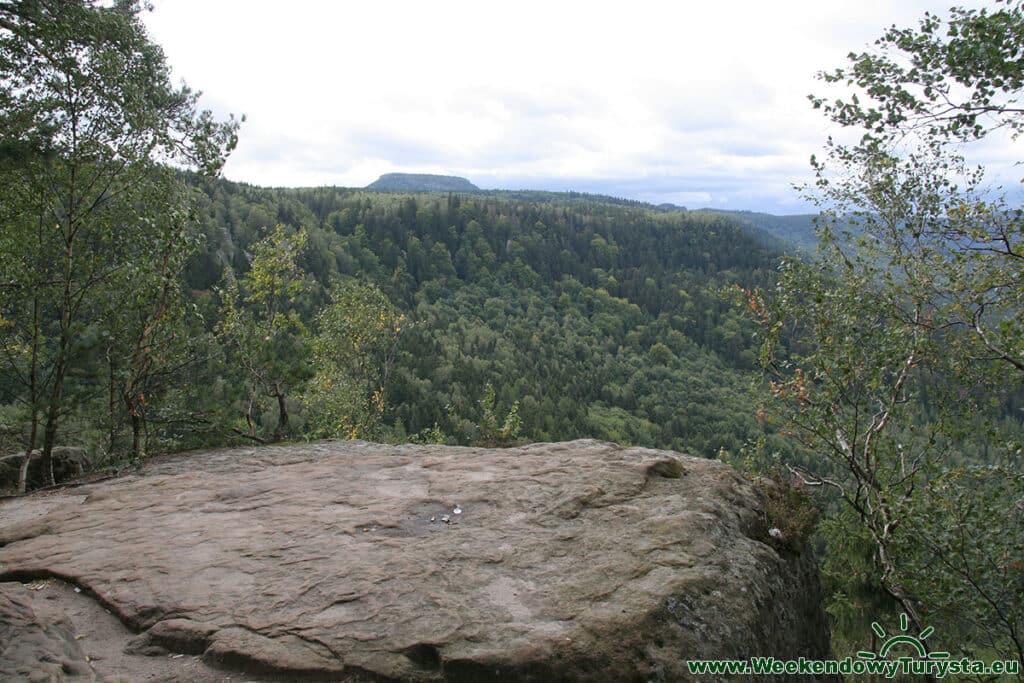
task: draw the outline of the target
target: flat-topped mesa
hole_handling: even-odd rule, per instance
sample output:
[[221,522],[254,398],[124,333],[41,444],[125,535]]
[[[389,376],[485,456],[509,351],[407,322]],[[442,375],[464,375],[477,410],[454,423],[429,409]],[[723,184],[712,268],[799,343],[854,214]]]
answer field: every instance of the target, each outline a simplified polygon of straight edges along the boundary
[[140,633],[138,648],[193,653],[218,666],[271,676],[416,681],[647,681],[700,680],[687,672],[687,659],[768,657],[828,659],[829,641],[814,559],[771,547],[758,494],[751,485],[725,464],[669,452],[578,441],[503,449],[383,445],[343,442],[197,452],[153,460],[137,474],[69,490],[32,519],[7,512],[25,498],[3,504],[0,516],[0,577],[8,580],[51,575],[77,583]]
[[480,192],[479,188],[464,178],[453,176],[426,174],[396,173],[382,174],[379,178],[364,189],[383,191],[406,192]]

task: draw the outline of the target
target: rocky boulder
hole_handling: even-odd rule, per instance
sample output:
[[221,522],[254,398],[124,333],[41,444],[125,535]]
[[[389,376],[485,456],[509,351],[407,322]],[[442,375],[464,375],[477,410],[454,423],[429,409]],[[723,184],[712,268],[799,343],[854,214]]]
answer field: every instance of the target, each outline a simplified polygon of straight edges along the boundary
[[[55,446],[52,450],[53,468],[55,481],[60,482],[85,474],[91,466],[87,449],[70,446]],[[17,488],[20,469],[26,454],[22,451],[11,455],[0,457],[0,489],[8,488],[13,489]],[[29,489],[46,486],[46,477],[41,466],[41,450],[31,451],[27,480]]]
[[755,656],[828,658],[829,642],[814,559],[771,547],[757,492],[726,464],[667,452],[580,441],[499,450],[339,442],[198,452],[152,461],[139,473],[86,486],[33,503],[31,496],[0,505],[0,581],[59,577],[76,584],[140,634],[132,647],[138,652],[199,654],[212,665],[284,679],[439,681],[655,681],[698,680],[687,673],[686,660]]

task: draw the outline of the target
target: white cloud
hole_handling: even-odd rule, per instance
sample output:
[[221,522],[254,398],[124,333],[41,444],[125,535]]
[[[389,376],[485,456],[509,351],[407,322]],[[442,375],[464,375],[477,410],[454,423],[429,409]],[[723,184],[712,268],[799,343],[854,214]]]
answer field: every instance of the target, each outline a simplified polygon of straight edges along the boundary
[[848,51],[862,49],[889,24],[911,25],[926,9],[942,11],[946,3],[936,0],[872,0],[697,3],[638,1],[627,4],[525,1],[500,5],[466,1],[359,3],[294,0],[290,3],[232,0],[159,0],[146,21],[154,40],[163,45],[176,74],[207,94],[203,103],[219,114],[246,113],[240,144],[224,171],[229,178],[265,185],[366,185],[383,172],[404,170],[464,175],[483,187],[515,180],[537,188],[586,189],[583,185],[646,200],[770,209],[801,209],[788,185],[807,179],[807,161],[827,134],[826,121],[809,107],[805,95],[820,88],[815,71],[840,65]]

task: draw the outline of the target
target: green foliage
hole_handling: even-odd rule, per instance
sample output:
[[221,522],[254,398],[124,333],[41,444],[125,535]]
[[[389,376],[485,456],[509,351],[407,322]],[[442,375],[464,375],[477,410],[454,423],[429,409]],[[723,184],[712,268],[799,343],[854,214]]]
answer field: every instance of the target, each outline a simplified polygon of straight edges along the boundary
[[[993,452],[989,444],[1019,441],[1021,416],[1012,408],[1024,367],[1023,289],[1020,255],[1024,246],[1021,212],[985,191],[984,170],[969,168],[959,146],[1002,127],[1019,133],[1024,119],[1016,103],[1022,88],[1019,47],[1024,25],[1024,3],[1008,2],[994,11],[953,8],[948,19],[926,14],[918,29],[889,29],[871,52],[850,55],[851,67],[824,74],[823,79],[856,90],[847,100],[812,98],[837,124],[861,129],[860,139],[850,145],[830,138],[825,161],[813,160],[818,179],[808,191],[825,209],[818,223],[819,252],[813,264],[786,262],[773,291],[748,294],[748,308],[762,331],[762,364],[769,377],[767,417],[827,462],[811,466],[807,480],[839,492],[847,511],[825,526],[828,549],[826,568],[834,590],[833,613],[860,629],[865,611],[884,608],[886,595],[921,628],[923,619],[941,621],[945,633],[963,635],[968,647],[1023,660],[1017,606],[1021,592],[1008,559],[1018,552],[1019,459],[1009,471],[966,474],[953,466]],[[840,565],[845,560],[864,571],[845,574]],[[864,599],[881,588],[882,597]]]
[[518,413],[519,409],[519,402],[514,402],[503,420],[499,423],[499,418],[495,411],[496,394],[493,384],[487,383],[484,387],[483,397],[479,400],[481,416],[476,426],[475,445],[489,447],[513,445],[519,437],[522,423]]
[[908,513],[910,527],[899,550],[911,590],[927,606],[930,622],[940,624],[960,639],[950,638],[949,647],[964,647],[964,654],[994,653],[1003,659],[1019,658],[1024,650],[1024,558],[1019,554],[1024,545],[1024,474],[996,467],[954,468],[927,484],[924,494],[914,500],[914,509]]
[[447,437],[436,422],[433,426],[407,438],[409,443],[425,445],[443,445],[447,443]]
[[297,309],[298,298],[308,288],[299,259],[306,245],[307,235],[304,230],[292,233],[279,224],[273,231],[254,245],[252,266],[246,274],[236,280],[230,268],[225,273],[226,284],[221,293],[222,309],[217,331],[241,369],[249,385],[244,414],[248,436],[258,437],[254,414],[262,397],[274,398],[277,402],[278,420],[270,439],[277,441],[287,438],[289,432],[288,393],[308,377],[309,332]]
[[[746,373],[756,360],[748,340],[751,325],[721,299],[720,290],[736,282],[749,286],[769,281],[777,256],[726,217],[692,212],[660,212],[642,205],[555,194],[485,193],[475,197],[390,195],[341,189],[275,190],[191,177],[200,194],[193,201],[204,235],[183,269],[190,303],[185,337],[204,349],[183,371],[218,391],[185,400],[185,384],[168,376],[166,400],[148,408],[148,416],[184,425],[190,405],[203,432],[188,436],[177,426],[167,432],[198,446],[196,438],[215,442],[228,426],[256,439],[272,439],[282,402],[293,421],[290,433],[327,433],[317,421],[320,410],[297,400],[307,395],[306,380],[320,368],[311,364],[312,341],[333,280],[356,279],[375,284],[408,317],[383,387],[387,400],[374,428],[375,438],[399,438],[437,428],[455,443],[475,441],[485,384],[495,386],[499,429],[511,404],[517,402],[523,440],[554,440],[591,437],[712,455],[722,448],[735,450],[761,432],[748,406]],[[262,226],[281,223],[285,238],[304,231],[306,248],[294,254],[298,292],[274,297],[249,296],[250,282],[282,280],[256,253],[272,247]],[[266,369],[278,362],[285,370],[297,360],[280,400],[247,369],[258,360]],[[277,339],[257,334],[227,335],[251,317],[286,328]],[[103,383],[104,363],[95,353],[83,358],[95,383]],[[216,332],[223,349],[197,343],[207,332]],[[227,265],[235,276],[223,278],[220,297],[211,292]],[[769,434],[774,447],[786,448]]]
[[878,40],[875,52],[850,55],[852,66],[821,75],[827,82],[847,84],[857,92],[848,100],[811,99],[837,123],[862,129],[861,139],[855,144],[828,143],[828,160],[816,163],[819,193],[831,209],[830,223],[843,214],[855,216],[867,239],[874,240],[880,253],[890,252],[892,270],[910,271],[912,281],[898,285],[942,310],[943,318],[935,323],[951,330],[972,332],[949,336],[960,357],[984,357],[1001,362],[976,364],[981,367],[1012,367],[1024,373],[1024,324],[1019,313],[1024,305],[1024,287],[1020,285],[1021,255],[1024,251],[1024,213],[991,191],[983,168],[972,168],[963,157],[964,144],[1006,130],[1016,137],[1024,128],[1024,113],[1017,103],[1024,84],[1018,47],[1024,34],[1024,2],[1004,2],[992,10],[953,8],[947,18],[927,14],[916,29],[890,29]]
[[[418,434],[436,424],[452,441],[473,441],[485,384],[492,383],[504,412],[518,400],[524,440],[551,440],[592,437],[713,455],[721,447],[735,450],[761,432],[748,406],[746,374],[757,361],[749,343],[750,324],[719,296],[723,287],[739,282],[747,286],[768,282],[778,256],[726,216],[692,212],[662,212],[645,205],[546,193],[486,193],[470,196],[388,194],[336,188],[269,190],[219,181],[203,183],[206,253],[194,261],[188,277],[196,290],[215,279],[202,264],[233,263],[258,240],[249,225],[250,217],[285,219],[293,230],[305,225],[309,242],[301,261],[309,276],[326,289],[338,275],[375,283],[411,321],[398,341],[380,424],[382,436]],[[320,297],[311,295],[299,311],[306,326],[313,330]]]
[[[190,199],[187,189],[165,169],[154,169],[150,201],[154,216],[145,221],[147,238],[125,245],[122,266],[110,278],[108,291],[102,292],[102,353],[108,376],[107,454],[114,454],[127,450],[130,457],[137,460],[145,454],[147,426],[154,418],[165,423],[174,415],[185,419],[197,417],[195,413],[170,410],[170,396],[185,379],[188,366],[198,362],[203,333],[194,329],[197,325],[194,314],[188,310],[181,284],[181,276],[186,263],[201,247],[202,237],[195,231],[194,216],[188,209]],[[128,422],[131,430],[130,447],[121,446],[122,422]]]
[[379,436],[379,424],[385,409],[385,391],[404,317],[376,285],[347,280],[336,284],[331,289],[330,302],[317,317],[317,333],[312,346],[312,357],[315,373],[304,392],[304,399],[312,410],[312,435],[354,439]]
[[[117,359],[114,383],[121,383],[122,407],[136,421],[144,419],[141,386],[160,373],[161,357],[148,351],[157,337],[166,338],[170,311],[180,300],[175,270],[180,255],[188,253],[193,226],[187,218],[187,194],[164,165],[169,162],[209,174],[216,173],[235,144],[238,122],[217,123],[209,112],[197,110],[197,94],[172,85],[162,51],[147,39],[137,2],[119,2],[109,6],[89,1],[21,1],[0,4],[0,174],[5,191],[0,204],[0,274],[6,286],[0,292],[0,317],[12,323],[4,328],[4,374],[16,388],[6,398],[24,403],[28,410],[27,448],[41,444],[45,468],[60,427],[72,414],[81,414],[97,391],[78,375],[89,375],[96,367],[101,340],[125,333],[134,339],[108,348]],[[111,300],[126,294],[141,307],[134,320],[109,318]],[[119,411],[112,400],[108,418],[113,425]],[[167,230],[178,231],[183,241],[166,240]]]
[[817,244],[814,226],[816,215],[808,214],[778,216],[750,211],[729,211],[705,209],[705,211],[724,214],[743,224],[748,224],[753,235],[761,242],[780,251],[794,248],[798,251],[807,254],[812,254]]
[[830,619],[833,649],[837,657],[854,656],[860,651],[877,651],[878,644],[871,628],[872,622],[895,619],[902,610],[896,600],[888,593],[880,582],[875,541],[854,510],[847,505],[825,516],[819,526],[819,535],[825,545],[820,554],[823,585],[827,598],[825,607]]
[[976,140],[1003,126],[1019,132],[1024,126],[1016,96],[1024,87],[1024,74],[1019,57],[1019,47],[1024,41],[1024,5],[1017,0],[997,0],[997,7],[980,9],[953,7],[947,19],[927,12],[916,29],[891,27],[875,42],[875,51],[850,54],[851,67],[823,73],[822,78],[828,82],[843,83],[859,91],[846,100],[828,100],[812,96],[815,107],[822,107],[833,120],[842,125],[862,128],[869,137],[891,139],[906,131],[923,131],[930,137],[961,140]]

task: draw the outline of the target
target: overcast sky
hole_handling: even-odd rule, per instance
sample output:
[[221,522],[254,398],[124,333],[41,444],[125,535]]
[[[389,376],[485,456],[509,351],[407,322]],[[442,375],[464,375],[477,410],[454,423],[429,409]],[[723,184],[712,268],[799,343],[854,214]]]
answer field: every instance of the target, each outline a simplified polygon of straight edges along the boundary
[[814,76],[818,70],[842,65],[848,51],[865,49],[888,25],[912,26],[926,10],[941,12],[951,3],[919,0],[748,0],[601,3],[552,0],[508,3],[429,1],[155,0],[155,10],[144,16],[153,40],[163,46],[176,77],[204,92],[203,105],[219,114],[246,114],[239,145],[224,171],[229,179],[270,186],[367,185],[385,172],[424,172],[464,176],[482,188],[574,190],[689,206],[794,213],[809,210],[790,186],[809,180],[809,159],[832,129],[822,115],[812,110],[805,96],[826,91]]

